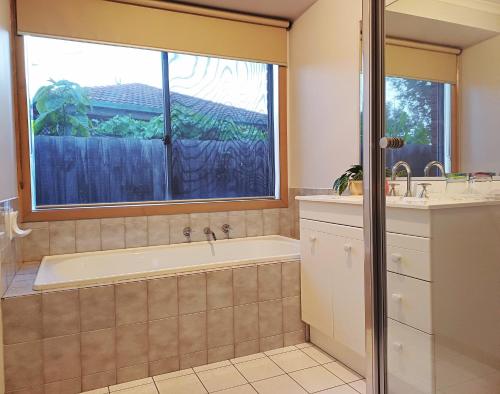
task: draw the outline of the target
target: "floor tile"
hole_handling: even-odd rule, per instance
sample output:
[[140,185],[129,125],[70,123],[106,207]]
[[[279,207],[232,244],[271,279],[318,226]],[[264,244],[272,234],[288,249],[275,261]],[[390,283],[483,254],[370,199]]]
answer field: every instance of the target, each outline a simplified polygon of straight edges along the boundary
[[255,353],[257,354],[247,355],[249,356],[244,356],[232,359],[230,361],[235,364],[249,361],[257,359],[266,357],[267,356],[263,353]]
[[203,394],[207,393],[207,392],[196,375],[195,374],[187,375],[168,379],[159,381],[156,384],[160,394]]
[[194,370],[191,368],[187,368],[189,369],[185,369],[164,374],[158,375],[153,377],[154,381],[157,382],[164,380],[173,378],[187,375],[192,374],[194,374]]
[[196,367],[193,368],[194,372],[199,373],[197,372],[207,371],[207,370],[219,368],[227,366],[232,365],[229,361],[225,360],[226,361],[222,361],[205,365],[200,366]]
[[308,355],[310,357],[317,362],[321,364],[329,363],[330,362],[334,361],[336,360],[325,352],[313,346],[301,349],[301,351]]
[[239,371],[247,380],[251,382],[255,381],[269,378],[284,374],[284,372],[274,363],[269,359],[268,357],[250,361],[244,363],[240,363],[235,365]]
[[158,394],[158,391],[154,383],[150,384],[133,387],[121,390],[118,391],[117,394]]
[[304,389],[299,386],[296,382],[287,375],[284,375],[276,377],[256,382],[252,384],[259,394],[302,394],[307,393]]
[[128,382],[115,385],[109,387],[110,392],[114,392],[120,390],[126,389],[143,385],[154,383],[151,377],[141,379]]
[[310,393],[313,393],[345,384],[342,380],[337,377],[321,366],[316,366],[318,367],[314,367],[290,373],[290,377],[291,377],[305,389]]
[[276,355],[270,357],[277,365],[287,373],[295,371],[302,369],[313,367],[319,364],[301,351],[295,351],[284,353]]
[[340,386],[322,391],[321,391],[315,394],[358,394],[358,392],[348,385],[346,384],[341,386]]
[[289,346],[287,347],[279,348],[264,352],[267,356],[269,356],[283,353],[296,350],[298,349],[294,346]]
[[344,365],[338,362],[331,362],[333,363],[324,364],[324,367],[341,379],[345,382],[348,383],[356,381],[363,378],[358,374]]
[[361,380],[350,383],[348,384],[355,389],[358,393],[362,394],[366,394],[366,381],[364,380]]
[[219,391],[225,389],[243,385],[247,382],[234,366],[230,365],[225,367],[213,369],[197,373],[198,376],[202,383],[209,392]]
[[108,394],[109,392],[108,388],[106,387],[107,388],[102,388],[89,391],[82,392],[82,394]]
[[245,385],[227,389],[226,390],[218,391],[217,394],[255,394],[256,392],[252,386],[248,384]]
[[309,342],[304,342],[306,343],[303,343],[295,345],[298,349],[302,349],[304,348],[313,346],[313,344]]

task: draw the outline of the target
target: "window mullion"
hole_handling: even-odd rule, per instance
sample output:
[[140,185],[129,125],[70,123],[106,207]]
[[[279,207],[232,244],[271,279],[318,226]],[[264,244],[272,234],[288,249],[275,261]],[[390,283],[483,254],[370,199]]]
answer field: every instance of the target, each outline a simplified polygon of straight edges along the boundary
[[163,92],[164,116],[164,141],[166,152],[166,194],[165,196],[166,200],[173,200],[173,195],[172,186],[173,172],[172,145],[173,141],[172,137],[171,114],[170,96],[169,73],[168,52],[162,52],[162,70]]

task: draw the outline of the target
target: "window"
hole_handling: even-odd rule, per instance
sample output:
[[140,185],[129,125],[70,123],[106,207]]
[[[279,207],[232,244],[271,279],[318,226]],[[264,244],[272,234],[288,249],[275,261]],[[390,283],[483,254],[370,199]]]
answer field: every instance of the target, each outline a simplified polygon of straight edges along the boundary
[[156,203],[170,201],[257,199],[276,200],[280,198],[280,121],[279,111],[280,71],[276,65],[46,38],[24,36],[29,126],[31,206],[33,210],[57,207]]
[[433,160],[438,160],[444,164],[447,171],[451,171],[451,85],[449,84],[414,79],[386,77],[386,135],[393,137],[402,137],[405,141],[405,145],[402,149],[386,151],[386,161],[389,168],[399,160],[408,161],[415,176],[423,176],[425,164]]

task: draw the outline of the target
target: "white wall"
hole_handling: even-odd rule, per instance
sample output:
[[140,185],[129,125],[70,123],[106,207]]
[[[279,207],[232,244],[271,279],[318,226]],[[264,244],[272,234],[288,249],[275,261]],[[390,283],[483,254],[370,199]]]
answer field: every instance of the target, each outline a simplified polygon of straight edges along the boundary
[[14,119],[13,114],[12,77],[10,34],[11,25],[10,10],[10,4],[9,0],[0,0],[0,201],[12,198],[17,196],[17,183],[15,151]]
[[293,24],[289,38],[290,53],[289,80],[289,154],[290,170],[289,181],[290,187],[305,188],[331,188],[334,179],[350,165],[359,162],[359,80],[361,0],[319,0]]
[[464,50],[461,56],[461,82],[459,143],[460,145],[460,171],[500,171],[500,35]]

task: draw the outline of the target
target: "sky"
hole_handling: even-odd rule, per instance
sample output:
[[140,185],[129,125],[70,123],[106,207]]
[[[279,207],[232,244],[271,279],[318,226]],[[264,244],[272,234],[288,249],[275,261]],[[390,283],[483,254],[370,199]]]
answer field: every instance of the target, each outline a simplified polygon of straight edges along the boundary
[[[26,36],[25,45],[29,94],[32,98],[40,86],[46,85],[49,79],[59,80],[66,79],[75,82],[84,87],[131,83],[140,83],[162,88],[162,71],[161,52],[149,50],[37,37]],[[169,53],[170,90],[176,92],[193,96],[262,113],[267,113],[267,96],[266,65],[257,63]]]

